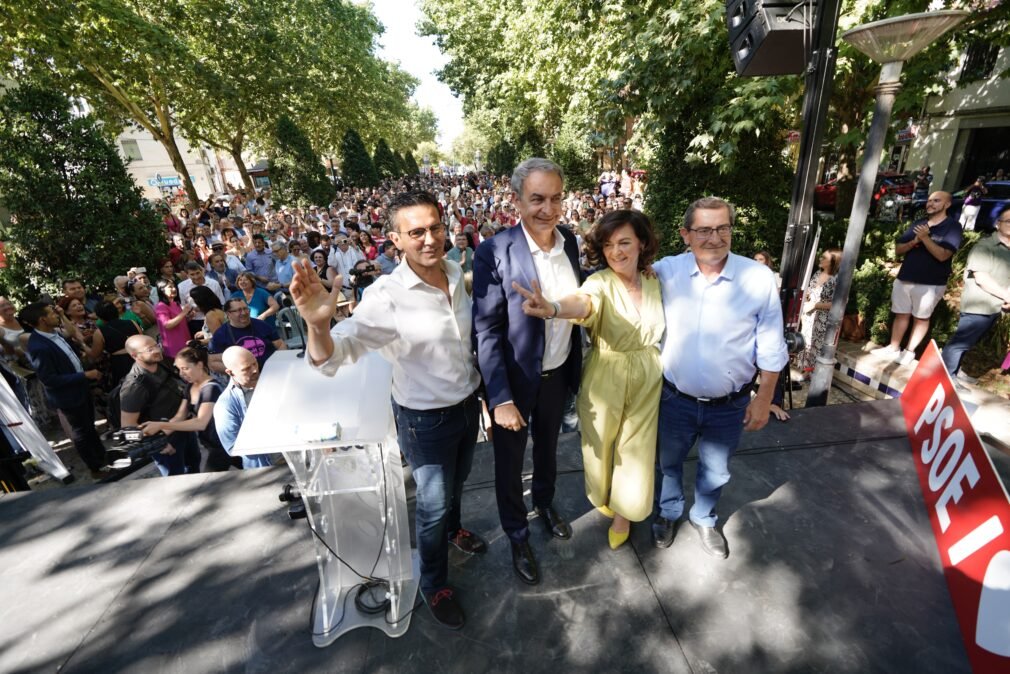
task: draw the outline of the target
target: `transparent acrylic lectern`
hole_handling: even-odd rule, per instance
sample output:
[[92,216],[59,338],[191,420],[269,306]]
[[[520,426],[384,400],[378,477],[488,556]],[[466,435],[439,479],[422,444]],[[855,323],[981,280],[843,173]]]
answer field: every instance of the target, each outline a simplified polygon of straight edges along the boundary
[[[313,536],[321,585],[314,601],[313,643],[319,647],[327,646],[347,631],[360,627],[375,627],[396,638],[407,632],[419,582],[419,560],[411,548],[403,475],[390,402],[391,365],[374,353],[353,364],[341,368],[333,378],[315,371],[294,351],[277,351],[265,364],[232,453],[241,455],[283,452],[305,504],[310,525],[353,571],[335,557],[317,538]],[[357,609],[354,598],[363,579],[357,574],[388,580],[390,608],[375,615]]]

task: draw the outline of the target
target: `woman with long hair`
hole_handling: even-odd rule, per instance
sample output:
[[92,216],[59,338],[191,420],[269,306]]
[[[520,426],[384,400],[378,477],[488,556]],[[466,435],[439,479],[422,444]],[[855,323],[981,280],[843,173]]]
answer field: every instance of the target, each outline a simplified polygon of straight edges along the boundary
[[192,338],[186,321],[194,314],[194,307],[188,304],[184,307],[180,306],[178,290],[174,282],[161,278],[157,283],[159,301],[155,307],[155,312],[161,337],[161,343],[164,354],[172,359]]
[[201,330],[193,337],[203,344],[207,344],[216,330],[225,322],[226,317],[219,299],[213,291],[206,286],[194,286],[190,292],[190,298],[200,312],[204,314],[204,322]]
[[368,260],[375,260],[379,253],[378,249],[375,244],[370,234],[366,231],[361,231],[358,236],[359,245],[360,249]]
[[311,258],[321,282],[327,290],[332,289],[334,282],[340,278],[335,269],[328,265],[327,256],[322,250],[317,250],[312,253]]
[[233,464],[237,469],[242,467],[241,459],[230,457],[224,449],[217,434],[213,414],[214,406],[224,388],[212,375],[209,368],[207,351],[201,346],[183,348],[175,357],[174,362],[180,376],[188,385],[188,396],[183,401],[176,415],[170,421],[149,421],[140,425],[145,435],[150,436],[163,432],[167,434],[174,432],[197,432],[200,442],[208,451],[206,471],[227,471]]
[[837,273],[841,260],[841,249],[831,248],[824,251],[819,260],[818,269],[813,275],[805,291],[801,312],[801,333],[804,339],[806,347],[797,357],[797,364],[802,373],[803,381],[809,381],[815,365],[817,355],[825,343],[826,338],[828,314],[831,308],[837,277]]

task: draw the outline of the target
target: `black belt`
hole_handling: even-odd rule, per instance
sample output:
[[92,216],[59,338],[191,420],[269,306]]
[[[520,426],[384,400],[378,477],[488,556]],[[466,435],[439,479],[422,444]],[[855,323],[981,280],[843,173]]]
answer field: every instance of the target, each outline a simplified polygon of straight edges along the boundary
[[541,372],[541,379],[546,379],[551,377],[562,370],[564,366],[563,365],[556,368],[550,370],[546,370]]
[[679,390],[670,382],[664,378],[663,383],[665,388],[678,397],[703,405],[709,406],[725,404],[736,400],[742,397],[751,395],[751,384],[748,384],[738,391],[724,396],[713,398],[692,396]]
[[437,408],[420,410],[411,408],[407,408],[401,405],[400,407],[405,410],[418,414],[432,414],[442,414],[453,411],[458,408],[463,406],[478,395],[476,390],[475,390],[458,403],[441,408]]

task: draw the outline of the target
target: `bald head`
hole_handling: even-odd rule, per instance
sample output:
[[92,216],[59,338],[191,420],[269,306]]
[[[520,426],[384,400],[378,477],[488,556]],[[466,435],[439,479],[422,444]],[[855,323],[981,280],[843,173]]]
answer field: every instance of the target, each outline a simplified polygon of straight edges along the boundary
[[159,363],[163,360],[163,354],[161,349],[153,338],[146,335],[133,335],[126,340],[125,345],[127,352],[134,360],[138,364],[144,368],[152,372],[156,371]]
[[128,353],[133,356],[146,350],[153,346],[157,346],[156,342],[152,337],[145,335],[133,335],[128,338],[125,343],[125,347]]
[[949,192],[943,191],[936,191],[929,195],[925,208],[926,213],[928,217],[945,217],[947,211],[950,207],[952,203],[952,196]]
[[259,367],[256,359],[250,351],[240,346],[231,346],[222,353],[222,360],[227,374],[232,377],[239,386],[249,389],[255,387],[259,376]]

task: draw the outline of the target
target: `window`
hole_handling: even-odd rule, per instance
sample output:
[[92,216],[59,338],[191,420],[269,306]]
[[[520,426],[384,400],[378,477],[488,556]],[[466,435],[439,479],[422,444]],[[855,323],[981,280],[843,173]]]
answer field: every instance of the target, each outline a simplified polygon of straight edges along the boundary
[[121,145],[124,157],[128,160],[143,160],[139,149],[138,142],[135,140],[122,140]]
[[960,86],[974,81],[986,79],[992,75],[998,55],[999,47],[988,43],[974,43],[968,47],[965,57],[964,64],[958,82]]

